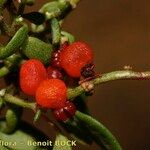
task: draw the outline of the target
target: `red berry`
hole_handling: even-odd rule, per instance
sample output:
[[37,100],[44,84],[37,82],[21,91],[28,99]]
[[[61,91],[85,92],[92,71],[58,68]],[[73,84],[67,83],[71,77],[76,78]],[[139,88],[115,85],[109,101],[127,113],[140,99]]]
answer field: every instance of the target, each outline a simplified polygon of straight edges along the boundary
[[60,56],[60,63],[62,68],[64,68],[64,69],[71,77],[75,77],[77,78],[81,76],[81,69],[86,65],[93,62],[93,53],[90,47],[86,44],[82,42],[74,42],[74,43],[70,45],[66,48],[61,51]]
[[50,66],[47,68],[47,71],[48,79],[62,79],[62,77],[63,77],[61,72],[57,69],[54,68]]
[[51,108],[55,109],[63,107],[66,101],[67,93],[67,89],[65,84],[62,80],[58,79],[47,79],[49,80],[44,80],[39,86],[37,89],[36,94],[36,100],[37,104],[38,104],[42,107],[47,108]]
[[47,75],[46,70],[43,64],[38,60],[34,59],[31,59],[27,61],[21,66],[20,73],[20,86],[22,90],[25,94],[31,95],[35,95],[35,93],[37,89],[37,88],[41,82],[47,78]]
[[55,115],[56,120],[61,121],[65,121],[70,118],[71,118],[75,115],[76,109],[75,105],[71,102],[67,101],[65,104],[65,106],[59,109],[55,109],[53,112],[54,117]]
[[54,52],[52,55],[52,61],[51,62],[52,66],[59,68],[61,67],[60,64],[59,57],[59,53],[61,52],[57,51],[59,52]]

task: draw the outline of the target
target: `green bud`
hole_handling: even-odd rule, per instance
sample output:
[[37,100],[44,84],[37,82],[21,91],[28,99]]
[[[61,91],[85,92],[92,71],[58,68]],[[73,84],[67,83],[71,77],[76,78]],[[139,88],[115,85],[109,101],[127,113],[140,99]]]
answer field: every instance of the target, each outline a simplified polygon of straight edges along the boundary
[[34,122],[36,122],[40,119],[42,111],[39,109],[38,109],[35,114],[34,118]]
[[42,41],[41,40],[34,37],[29,37],[25,42],[22,47],[22,50],[25,55],[26,56],[31,59],[32,58],[38,59],[42,61],[44,64],[48,64],[50,62],[52,50],[52,46],[49,42],[49,44]]

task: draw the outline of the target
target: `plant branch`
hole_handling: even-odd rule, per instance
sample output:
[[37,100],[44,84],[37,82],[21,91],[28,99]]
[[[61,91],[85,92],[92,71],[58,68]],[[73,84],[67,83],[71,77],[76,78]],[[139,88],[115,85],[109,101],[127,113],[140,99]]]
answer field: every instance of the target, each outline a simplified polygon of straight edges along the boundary
[[[5,94],[3,97],[4,101],[8,102],[9,103],[14,104],[21,107],[26,108],[28,108],[34,111],[35,113],[36,111],[36,103],[33,103],[29,102],[31,103],[24,101],[26,100],[21,99],[10,94]],[[44,114],[43,113],[41,114],[42,116],[47,122],[49,124],[57,131],[61,132],[61,130],[58,125],[51,120]]]
[[36,105],[35,103],[31,103],[24,101],[24,100],[17,97],[13,96],[10,94],[5,94],[3,98],[4,100],[5,101],[16,105],[22,107],[32,109],[34,111],[35,111]]
[[[108,73],[102,74],[101,76],[90,81],[91,82],[95,85],[111,81],[118,80],[130,79],[133,80],[149,80],[150,78],[150,71],[142,72],[137,72],[129,70],[123,70],[119,71],[115,71]],[[85,91],[82,87],[81,85],[77,87],[72,89],[68,89],[67,96],[68,94],[68,99],[72,99],[72,98],[76,97],[85,92]]]
[[79,111],[76,111],[76,114],[75,114],[77,118],[89,128],[93,133],[93,134],[95,133],[99,135],[100,135],[100,140],[105,148],[105,149],[110,150],[122,150],[122,149],[119,143],[114,136],[105,126],[95,119],[90,116],[83,113]]
[[[118,80],[130,79],[135,80],[149,80],[150,78],[150,71],[142,72],[136,72],[128,70],[124,70],[120,71],[116,71],[108,73],[103,74],[99,77],[90,81],[91,82],[95,85],[111,81]],[[35,110],[36,104],[34,103],[30,103],[23,100],[19,98],[13,96],[9,94],[5,94],[4,96],[4,100],[7,102],[15,104],[19,106],[29,108],[33,110]],[[72,89],[68,89],[67,95],[68,97],[68,99],[72,99],[76,97],[85,92],[81,85],[77,87]]]

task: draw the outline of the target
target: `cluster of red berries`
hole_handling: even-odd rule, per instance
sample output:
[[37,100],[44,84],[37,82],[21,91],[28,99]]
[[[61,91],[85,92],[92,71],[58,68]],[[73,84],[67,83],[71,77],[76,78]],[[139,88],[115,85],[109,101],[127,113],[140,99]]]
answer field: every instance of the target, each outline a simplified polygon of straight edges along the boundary
[[20,73],[20,86],[22,90],[25,94],[35,96],[37,104],[42,107],[48,109],[53,109],[53,112],[56,119],[60,121],[64,121],[73,116],[74,116],[76,109],[75,105],[71,102],[67,101],[67,88],[64,81],[62,80],[63,78],[62,72],[59,69],[61,68],[70,76],[74,78],[79,78],[81,75],[82,68],[86,66],[88,64],[92,63],[93,59],[93,53],[91,49],[85,43],[81,42],[76,42],[70,45],[64,44],[60,49],[58,52],[54,52],[51,64],[47,69],[45,67],[40,61],[35,59],[31,59],[27,61],[21,66]]

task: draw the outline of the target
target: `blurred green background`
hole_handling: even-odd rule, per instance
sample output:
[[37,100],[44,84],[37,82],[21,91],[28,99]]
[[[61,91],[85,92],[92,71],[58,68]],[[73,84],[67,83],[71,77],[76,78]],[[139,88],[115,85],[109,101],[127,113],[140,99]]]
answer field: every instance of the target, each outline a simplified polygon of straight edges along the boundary
[[[133,70],[140,71],[150,70],[150,1],[146,0],[141,1],[133,0],[82,0],[75,11],[72,12],[66,19],[64,23],[64,29],[74,34],[77,40],[86,41],[93,49],[95,53],[95,57],[96,71],[100,73],[110,72],[110,71],[123,69],[123,65],[129,65],[133,67]],[[124,150],[146,150],[150,149],[150,121],[149,117],[150,113],[150,81],[115,81],[97,87],[93,96],[89,98],[88,104],[93,116],[102,122],[105,126],[109,128],[112,132],[119,140]],[[37,126],[49,135],[53,135],[54,133],[53,129],[48,126],[45,122],[41,121]],[[90,147],[78,145],[75,149],[86,150],[98,150],[99,148],[94,144]],[[27,11],[33,11],[30,9],[36,10],[40,8],[42,4],[47,1],[37,0],[37,5],[33,8],[28,6]],[[28,112],[25,112],[24,118],[31,121],[33,115]]]

